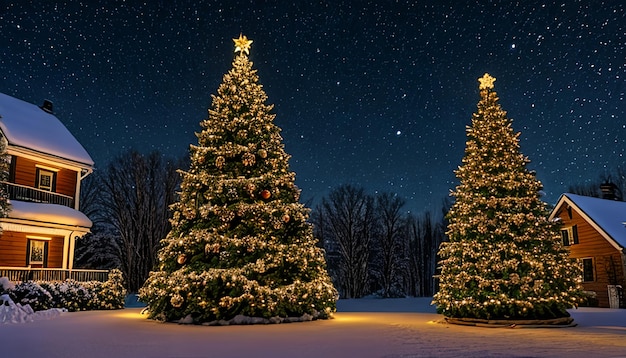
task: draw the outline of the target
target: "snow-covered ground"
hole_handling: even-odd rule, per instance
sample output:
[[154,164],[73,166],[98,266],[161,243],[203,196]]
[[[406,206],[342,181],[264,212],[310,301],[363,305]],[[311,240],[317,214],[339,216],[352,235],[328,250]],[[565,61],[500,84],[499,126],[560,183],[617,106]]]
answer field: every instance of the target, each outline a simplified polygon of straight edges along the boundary
[[626,310],[586,308],[570,311],[579,326],[572,328],[526,328],[522,329],[470,327],[438,323],[443,317],[435,313],[428,298],[405,299],[378,299],[340,300],[335,319],[300,323],[273,325],[210,327],[158,323],[147,319],[140,314],[141,308],[131,308],[115,311],[99,311],[64,313],[57,317],[22,323],[0,325],[0,357],[275,357],[587,357],[626,357]]

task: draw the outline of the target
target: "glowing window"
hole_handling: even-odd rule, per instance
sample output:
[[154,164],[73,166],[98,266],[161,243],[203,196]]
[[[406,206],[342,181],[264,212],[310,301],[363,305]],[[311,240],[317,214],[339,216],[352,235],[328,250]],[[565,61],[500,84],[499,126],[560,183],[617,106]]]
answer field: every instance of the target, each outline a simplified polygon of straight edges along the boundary
[[29,264],[39,264],[43,265],[45,261],[46,247],[46,242],[38,240],[29,240]]
[[54,187],[54,181],[55,173],[53,172],[41,169],[37,169],[37,188],[48,191],[53,191]]

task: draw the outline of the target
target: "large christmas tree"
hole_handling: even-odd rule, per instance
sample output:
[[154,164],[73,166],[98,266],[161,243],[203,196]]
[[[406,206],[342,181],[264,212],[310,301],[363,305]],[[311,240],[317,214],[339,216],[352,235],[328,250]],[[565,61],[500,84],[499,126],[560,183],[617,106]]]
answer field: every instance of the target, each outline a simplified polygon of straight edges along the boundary
[[140,290],[140,299],[147,303],[150,318],[169,321],[186,318],[197,323],[232,319],[237,315],[277,320],[288,317],[327,318],[335,311],[337,293],[326,270],[323,252],[316,244],[311,226],[307,221],[310,211],[298,202],[300,190],[294,184],[295,174],[289,171],[288,162],[289,156],[284,150],[280,130],[273,122],[272,105],[266,104],[267,96],[248,57],[251,40],[241,36],[235,40],[235,58],[230,71],[225,75],[209,110],[208,119],[201,122],[202,131],[197,134],[199,144],[190,146],[190,169],[182,174],[180,201],[173,205],[172,230],[163,241],[159,256],[159,265]]
[[540,199],[542,186],[533,172],[527,169],[528,159],[520,151],[519,134],[513,131],[512,122],[501,108],[493,84],[495,79],[486,73],[479,81],[481,98],[472,119],[472,126],[468,127],[465,154],[456,173],[460,183],[452,194],[456,199],[447,216],[449,221],[448,232],[449,242],[442,244],[439,253],[442,259],[438,293],[433,297],[439,312],[448,317],[464,319],[509,320],[549,320],[569,323],[568,319],[558,320],[569,316],[566,309],[578,304],[581,294],[578,284],[579,270],[561,243],[558,224],[547,220],[549,214],[546,204]]

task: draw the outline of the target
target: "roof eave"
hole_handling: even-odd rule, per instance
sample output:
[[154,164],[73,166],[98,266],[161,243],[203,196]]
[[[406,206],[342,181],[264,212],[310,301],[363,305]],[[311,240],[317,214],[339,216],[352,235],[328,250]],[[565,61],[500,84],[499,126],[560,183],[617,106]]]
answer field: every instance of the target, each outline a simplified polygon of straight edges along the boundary
[[44,228],[59,229],[71,231],[76,231],[84,233],[90,233],[90,227],[87,227],[75,225],[62,224],[42,221],[31,220],[27,219],[11,218],[1,218],[0,222],[5,223],[37,227]]
[[61,157],[35,150],[25,147],[16,145],[9,142],[7,149],[7,154],[20,156],[28,158],[42,161],[47,163],[64,167],[68,169],[80,171],[85,170],[91,173],[94,165],[93,161],[87,163]]

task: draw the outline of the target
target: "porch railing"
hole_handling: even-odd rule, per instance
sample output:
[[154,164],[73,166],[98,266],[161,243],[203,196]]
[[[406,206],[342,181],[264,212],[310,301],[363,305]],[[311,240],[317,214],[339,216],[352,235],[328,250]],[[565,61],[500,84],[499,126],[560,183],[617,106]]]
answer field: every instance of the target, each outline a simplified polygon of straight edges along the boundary
[[73,270],[50,268],[26,268],[4,267],[0,267],[0,277],[7,277],[11,281],[15,283],[32,280],[37,281],[63,281],[70,279],[80,282],[93,281],[98,281],[102,282],[107,281],[109,272],[108,270],[71,269]]
[[41,203],[46,203],[57,204],[74,208],[73,207],[74,203],[74,199],[70,196],[65,195],[35,188],[8,182],[2,182],[3,185],[6,185],[7,191],[9,195],[9,199]]

